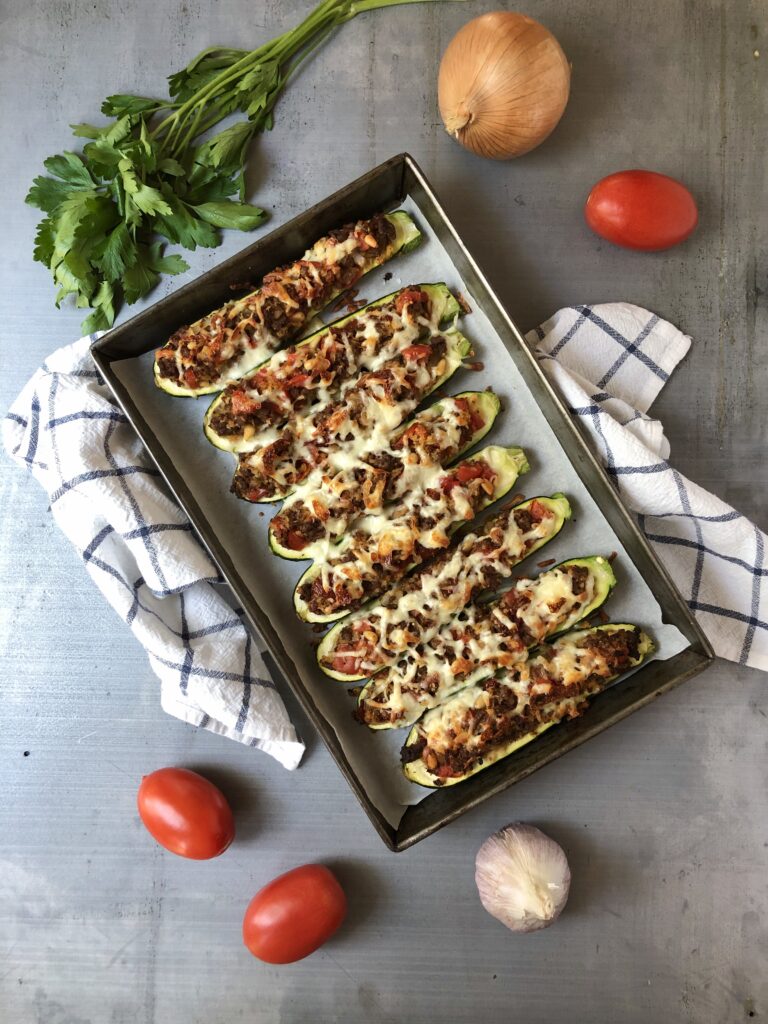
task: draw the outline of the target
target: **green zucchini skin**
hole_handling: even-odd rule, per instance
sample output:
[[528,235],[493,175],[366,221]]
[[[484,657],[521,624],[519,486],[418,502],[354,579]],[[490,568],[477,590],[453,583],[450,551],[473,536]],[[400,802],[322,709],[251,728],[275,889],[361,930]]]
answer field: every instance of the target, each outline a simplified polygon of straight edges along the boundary
[[[464,392],[452,397],[467,399],[477,412],[482,412],[484,419],[484,425],[476,431],[448,465],[452,464],[483,439],[492,428],[502,405],[497,396],[490,392],[481,392]],[[269,545],[274,554],[287,560],[304,561],[313,559],[324,549],[315,544],[311,544],[300,550],[289,549],[280,544],[274,534],[270,523],[268,534]],[[393,440],[407,429],[414,419],[418,419],[418,414],[398,428],[393,437]],[[438,410],[443,398],[430,407],[427,411]]]
[[[411,252],[421,243],[423,236],[421,231],[408,213],[401,210],[385,215],[395,228],[396,233],[395,240],[382,258],[372,261],[365,274],[387,262],[400,252]],[[228,383],[230,379],[217,381],[196,389],[183,387],[169,378],[160,377],[158,364],[156,360],[153,369],[155,385],[165,392],[176,397],[197,397],[218,392]],[[308,312],[307,321],[336,299],[346,289],[339,289],[329,296],[323,305]]]
[[[553,512],[555,519],[552,534],[543,538],[524,555],[522,561],[540,549],[559,534],[563,526],[572,516],[572,510],[567,498],[559,492],[549,496],[538,496],[517,504],[510,512],[528,507],[535,501],[545,505]],[[345,674],[329,668],[322,664],[323,659],[328,658],[333,651],[338,635],[347,623],[343,620],[334,625],[324,636],[319,645],[316,654],[320,670],[329,677],[344,682],[358,682],[367,678],[367,674]],[[362,616],[374,609],[378,599],[372,599],[360,611],[353,614]],[[388,664],[398,659],[394,658]]]
[[[211,427],[211,420],[219,404],[223,399],[223,390],[213,400],[206,411],[203,421],[204,434],[211,444],[222,450],[234,453],[251,450],[261,446],[256,438],[252,443],[236,437],[226,437],[219,434]],[[436,310],[440,310],[439,324],[447,324],[453,322],[461,311],[459,303],[444,283],[439,282],[412,286],[427,292]],[[368,304],[364,307],[323,326],[290,347],[300,348],[315,343],[332,329],[342,327],[347,323],[387,304],[404,288],[400,288]],[[274,354],[244,375],[241,380],[246,382],[275,356],[285,351],[285,348]]]
[[[594,587],[593,600],[581,608],[574,609],[573,613],[559,626],[550,633],[545,634],[543,639],[549,640],[566,633],[598,610],[605,603],[616,584],[616,578],[611,565],[607,558],[600,556],[586,556],[567,560],[547,570],[542,576],[571,566],[586,568],[592,576]],[[486,677],[494,670],[490,664],[484,672],[480,667],[459,683],[452,689],[441,694],[438,703],[444,703],[460,690]],[[415,716],[407,715],[395,722],[381,723],[365,723],[367,727],[373,731],[380,731],[410,727],[429,707],[422,707]],[[378,673],[363,688],[358,697],[358,707],[363,706],[375,688]]]
[[[485,459],[495,468],[498,474],[497,486],[492,495],[482,502],[479,511],[504,497],[515,484],[519,476],[528,471],[529,465],[524,451],[518,447],[504,447],[491,445],[468,458],[463,462],[469,462],[479,459]],[[345,617],[350,612],[341,611],[325,615],[314,614],[302,599],[299,593],[304,584],[312,581],[322,572],[322,566],[318,563],[313,563],[305,572],[297,583],[294,593],[294,607],[297,615],[302,621],[315,622],[333,622]],[[465,523],[456,523],[450,532],[456,530]]]
[[[440,779],[430,773],[421,758],[403,765],[403,772],[408,780],[426,788],[442,788],[460,783],[501,760],[535,739],[547,729],[559,723],[567,713],[588,698],[602,691],[622,676],[645,661],[656,649],[651,638],[636,625],[625,623],[610,623],[600,626],[565,634],[559,640],[576,639],[587,634],[602,631],[631,630],[639,635],[638,657],[633,660],[625,671],[594,684],[590,687],[583,687],[567,698],[545,706],[541,713],[550,717],[538,723],[533,730],[507,744],[502,744],[485,754],[482,760],[462,775]],[[408,735],[405,746],[413,744],[418,738],[420,723],[415,724]],[[426,714],[437,714],[442,710],[439,706]],[[461,695],[460,691],[453,699],[458,699]]]

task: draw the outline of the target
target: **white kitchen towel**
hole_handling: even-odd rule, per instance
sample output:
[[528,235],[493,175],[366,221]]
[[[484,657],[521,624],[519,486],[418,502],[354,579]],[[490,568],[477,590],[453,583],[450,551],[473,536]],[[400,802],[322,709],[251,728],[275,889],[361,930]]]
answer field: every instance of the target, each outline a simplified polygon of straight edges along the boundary
[[671,450],[660,422],[648,416],[648,409],[692,343],[678,329],[645,310],[627,303],[564,308],[526,337],[536,349],[542,366],[572,412],[590,435],[597,454],[703,628],[718,656],[768,671],[768,589],[763,593],[762,582],[768,575],[765,534],[726,503],[684,477],[667,462]]
[[[55,352],[24,388],[3,423],[4,447],[45,486],[56,521],[81,555],[98,587],[143,644],[161,683],[162,707],[181,719],[263,749],[291,769],[299,763],[303,751],[259,651],[262,645],[246,631],[239,611],[227,604],[214,566],[93,367],[88,350],[91,337]],[[651,404],[691,344],[689,338],[651,313],[626,303],[564,308],[528,336],[551,380],[592,438],[595,449],[721,657],[768,670],[768,597],[761,594],[761,581],[768,573],[765,536],[743,516],[675,471],[667,461],[669,446],[660,423],[647,415]]]
[[88,354],[92,338],[85,338],[52,354],[28,383],[3,422],[3,441],[8,452],[31,471],[48,493],[54,518],[82,557],[93,580],[147,651],[152,667],[161,680],[161,700],[164,710],[183,720],[266,751],[288,768],[296,768],[304,752],[260,652],[261,645],[245,629],[240,613],[226,601],[218,572],[163,482],[124,415],[115,407]]

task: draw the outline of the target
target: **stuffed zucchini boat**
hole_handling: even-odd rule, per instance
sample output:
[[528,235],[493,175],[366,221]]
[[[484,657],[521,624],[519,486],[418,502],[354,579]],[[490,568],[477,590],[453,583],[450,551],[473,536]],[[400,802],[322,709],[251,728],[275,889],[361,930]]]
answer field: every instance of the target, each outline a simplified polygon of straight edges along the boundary
[[228,382],[239,378],[263,362],[286,342],[298,336],[312,318],[343,291],[353,286],[363,275],[387,261],[400,251],[407,251],[419,243],[421,234],[410,216],[403,210],[348,224],[320,239],[299,260],[266,274],[259,288],[242,298],[233,300],[190,325],[179,328],[155,355],[154,374],[156,385],[171,395],[196,396],[220,391]]
[[238,381],[228,384],[209,406],[204,418],[204,431],[209,441],[223,450],[239,453],[263,446],[265,431],[283,424],[295,413],[306,409],[312,402],[326,402],[359,372],[374,369],[409,346],[434,334],[440,326],[454,320],[460,311],[459,304],[444,284],[425,284],[400,289],[317,331],[298,343],[276,353],[265,363]]
[[441,704],[457,691],[499,670],[508,668],[526,659],[529,649],[560,632],[568,630],[602,606],[617,582],[609,561],[601,555],[568,560],[532,579],[520,579],[494,603],[469,606],[425,644],[420,645],[389,669],[373,677],[360,693],[356,718],[373,729],[401,728],[411,725],[426,711]]
[[314,563],[299,580],[293,597],[297,615],[307,621],[333,621],[357,609],[395,584],[410,570],[448,546],[451,534],[484,508],[503,497],[529,467],[524,451],[516,447],[489,446],[443,472],[433,486],[410,493],[396,509],[385,515],[359,518],[328,560]]
[[438,483],[442,468],[465,453],[489,432],[500,409],[499,399],[492,392],[469,392],[443,399],[417,415],[403,428],[399,429],[386,447],[372,449],[364,437],[357,437],[336,454],[332,453],[321,468],[314,470],[303,484],[287,499],[280,512],[272,519],[269,529],[269,544],[276,554],[289,559],[324,558],[358,516],[381,514],[387,504],[400,500],[413,491]]
[[570,503],[563,494],[533,498],[491,515],[476,533],[469,534],[425,566],[412,573],[380,600],[333,626],[321,641],[317,653],[319,668],[331,678],[352,682],[362,680],[395,663],[403,653],[420,644],[427,644],[444,624],[451,621],[467,604],[484,591],[495,590],[503,580],[509,579],[517,565],[554,538],[571,515]]
[[499,676],[494,676],[460,691],[445,703],[427,712],[411,731],[401,753],[405,775],[411,781],[426,787],[453,786],[502,759],[566,717],[575,717],[585,709],[589,697],[604,689],[626,672],[642,663],[654,651],[654,644],[648,635],[635,625],[617,623],[565,634],[551,644],[539,648],[534,657]]
[[470,343],[456,330],[432,339],[430,343],[412,345],[378,369],[362,375],[334,401],[315,407],[306,415],[293,417],[275,440],[257,451],[240,454],[231,489],[241,499],[254,502],[268,502],[283,499],[317,467],[324,465],[330,454],[346,450],[351,439],[367,439],[379,445],[409,416],[425,397],[448,380],[472,351]]

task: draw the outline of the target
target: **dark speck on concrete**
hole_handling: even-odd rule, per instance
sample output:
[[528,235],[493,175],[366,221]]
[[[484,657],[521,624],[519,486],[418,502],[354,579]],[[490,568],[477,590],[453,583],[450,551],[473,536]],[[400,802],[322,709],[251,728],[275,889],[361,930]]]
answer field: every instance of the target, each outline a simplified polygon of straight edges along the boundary
[[27,757],[30,755],[30,751],[29,750],[25,750],[23,753],[24,758],[25,757]]
[[388,271],[389,272],[386,272],[384,276],[384,280],[385,282],[391,280],[392,276],[392,272]]

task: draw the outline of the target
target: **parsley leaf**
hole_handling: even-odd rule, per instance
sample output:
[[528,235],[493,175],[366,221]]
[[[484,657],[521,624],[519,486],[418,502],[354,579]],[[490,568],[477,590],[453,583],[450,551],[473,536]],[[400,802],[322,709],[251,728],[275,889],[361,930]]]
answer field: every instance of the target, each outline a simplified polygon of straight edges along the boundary
[[119,118],[125,115],[132,115],[141,114],[156,110],[167,105],[162,101],[155,99],[139,96],[118,94],[107,97],[101,107],[101,112],[106,116]]
[[[104,100],[100,111],[109,120],[102,126],[85,123],[71,125],[74,137],[88,140],[80,153],[68,151],[43,161],[47,174],[35,178],[24,201],[46,214],[37,227],[33,256],[49,269],[57,288],[56,305],[71,294],[77,307],[93,309],[82,325],[88,334],[111,326],[122,301],[133,303],[148,293],[164,274],[175,275],[189,268],[179,254],[163,255],[158,236],[191,250],[219,246],[221,229],[253,230],[265,220],[265,210],[245,202],[245,166],[248,148],[255,134],[272,128],[275,102],[303,60],[337,28],[364,10],[420,0],[324,0],[296,27],[251,51],[215,46],[202,51],[183,69],[169,77],[169,99],[115,93]],[[236,110],[247,116],[209,138],[209,132]]]
[[101,330],[106,330],[112,325],[115,316],[114,299],[114,291],[109,281],[102,281],[92,300],[93,312],[83,321],[82,328],[84,334],[91,334]]
[[236,202],[229,200],[222,200],[215,202],[209,202],[198,205],[194,207],[196,214],[207,222],[220,228],[234,228],[245,231],[256,227],[266,219],[266,214],[264,210],[246,203]]
[[44,161],[45,168],[56,177],[67,183],[74,188],[92,188],[94,183],[81,157],[72,152],[66,152],[60,155],[50,157]]
[[120,280],[124,272],[136,262],[137,256],[136,244],[125,222],[120,222],[109,235],[102,255],[99,262],[99,266],[108,282],[116,283]]

